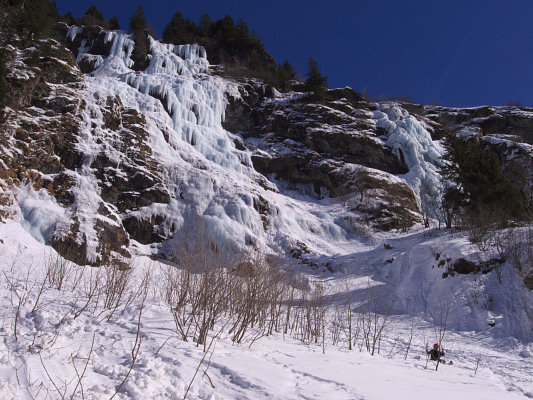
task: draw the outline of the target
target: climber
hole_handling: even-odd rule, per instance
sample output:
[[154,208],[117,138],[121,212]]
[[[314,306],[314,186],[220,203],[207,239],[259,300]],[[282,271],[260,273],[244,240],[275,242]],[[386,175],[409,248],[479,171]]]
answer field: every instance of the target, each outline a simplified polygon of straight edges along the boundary
[[433,361],[438,361],[443,362],[445,361],[441,359],[442,356],[443,358],[445,354],[444,351],[440,350],[440,347],[438,343],[434,343],[433,348],[431,350],[427,351],[427,354],[430,355],[430,359]]

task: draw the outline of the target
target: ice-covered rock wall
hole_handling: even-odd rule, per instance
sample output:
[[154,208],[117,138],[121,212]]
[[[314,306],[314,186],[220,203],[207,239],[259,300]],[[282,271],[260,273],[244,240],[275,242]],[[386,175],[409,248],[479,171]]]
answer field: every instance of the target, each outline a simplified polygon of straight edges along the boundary
[[[295,247],[322,254],[344,253],[361,242],[359,228],[367,224],[369,211],[384,226],[396,227],[402,225],[394,222],[401,213],[390,211],[400,188],[405,199],[412,196],[407,185],[377,175],[367,176],[364,190],[370,193],[385,191],[393,196],[361,209],[333,199],[358,184],[339,174],[334,160],[315,161],[326,142],[330,152],[322,157],[335,157],[345,162],[378,168],[382,165],[391,173],[409,172],[400,176],[413,190],[419,202],[421,189],[437,192],[440,187],[436,166],[442,151],[421,123],[395,103],[379,105],[377,110],[365,112],[359,110],[369,104],[350,89],[338,90],[335,94],[338,98],[327,106],[298,106],[302,114],[290,112],[291,102],[299,102],[304,94],[292,94],[284,105],[292,117],[279,116],[281,140],[290,133],[301,143],[310,143],[314,154],[293,163],[300,166],[300,177],[308,180],[294,182],[295,192],[261,170],[269,179],[255,171],[250,152],[243,144],[242,139],[223,128],[228,99],[242,99],[243,89],[238,84],[210,73],[205,51],[201,46],[163,44],[151,38],[147,67],[141,71],[134,70],[131,58],[135,45],[132,35],[119,31],[96,33],[97,39],[91,40],[82,28],[70,27],[66,37],[77,46],[77,61],[93,67],[85,77],[87,88],[83,95],[86,102],[84,141],[79,147],[93,149],[93,160],[104,150],[111,164],[118,165],[126,161],[126,155],[105,150],[110,133],[105,133],[106,117],[95,109],[107,106],[108,98],[118,98],[124,107],[136,110],[145,117],[146,141],[160,170],[171,199],[122,210],[118,207],[116,219],[129,221],[126,229],[135,238],[134,230],[153,228],[153,233],[162,238],[171,237],[200,215],[210,230],[223,234],[242,244],[264,245],[288,249]],[[342,191],[332,186],[331,196],[313,197],[298,189],[313,182],[314,191],[321,183],[334,185],[344,181]],[[410,227],[417,222],[416,201],[403,218]],[[282,175],[276,160],[269,160],[268,167]],[[102,197],[106,199],[106,186],[100,186]],[[384,137],[377,137],[378,129],[387,133]],[[299,121],[300,116],[303,121],[313,121],[304,126]],[[254,159],[256,169],[262,162]],[[321,174],[313,179],[313,170]],[[284,160],[286,165],[292,165],[290,160]],[[98,39],[98,50],[93,49]]]
[[[106,32],[105,40],[113,43],[108,57],[94,56],[87,53],[88,48],[83,41],[78,56],[78,60],[85,58],[96,59],[97,69],[92,73],[99,85],[118,93],[123,102],[131,106],[136,106],[144,114],[158,112],[150,104],[149,98],[154,98],[160,101],[166,112],[165,122],[173,128],[175,134],[170,138],[170,142],[176,146],[185,146],[194,152],[199,152],[208,160],[238,172],[245,172],[251,161],[244,153],[235,152],[235,146],[232,139],[221,126],[226,106],[226,93],[238,94],[236,87],[224,79],[207,74],[209,65],[204,48],[196,44],[188,45],[178,45],[164,44],[150,38],[150,63],[146,71],[132,71],[133,62],[130,58],[135,44],[131,35],[120,31]],[[80,28],[74,26],[69,29],[68,37],[74,39]],[[125,83],[137,92],[127,91],[120,83]]]
[[424,125],[407,111],[395,102],[378,104],[378,109],[372,113],[377,122],[377,126],[385,129],[387,133],[385,143],[399,158],[404,160],[409,169],[408,173],[402,176],[412,188],[420,201],[421,195],[436,196],[442,191],[441,177],[438,171],[444,151],[437,141],[432,140],[431,135]]
[[[135,238],[135,229],[149,229],[161,237],[167,238],[186,228],[200,216],[210,231],[217,232],[243,245],[261,246],[289,250],[295,246],[309,253],[329,254],[343,253],[360,244],[361,236],[346,228],[342,206],[328,198],[319,201],[304,194],[292,193],[268,180],[254,169],[251,160],[251,152],[244,147],[240,137],[222,128],[228,98],[240,98],[238,84],[209,73],[209,66],[204,49],[196,45],[173,46],[150,39],[149,66],[143,71],[133,71],[131,56],[135,44],[131,35],[119,31],[107,32],[100,46],[107,51],[93,51],[91,40],[81,41],[84,31],[72,26],[66,36],[79,44],[77,58],[91,62],[95,69],[85,75],[87,89],[83,94],[87,107],[84,139],[87,147],[106,154],[108,169],[114,170],[126,160],[127,155],[109,151],[110,146],[106,145],[113,133],[105,130],[106,117],[90,110],[94,107],[106,108],[109,97],[118,98],[124,107],[138,110],[145,118],[146,141],[159,167],[171,200],[123,210],[115,210],[116,218],[127,222],[127,231],[133,218],[136,222],[128,232]],[[101,185],[100,189],[103,199],[110,188]]]
[[[230,237],[238,243],[264,241],[263,223],[256,209],[258,190],[254,182],[262,178],[254,171],[248,151],[236,147],[237,137],[221,128],[226,106],[226,94],[239,95],[235,84],[208,73],[209,67],[204,48],[195,44],[177,46],[161,43],[150,38],[149,66],[143,71],[133,71],[131,56],[135,44],[132,36],[120,31],[105,33],[105,42],[111,45],[108,56],[90,54],[91,46],[82,40],[77,58],[92,60],[97,68],[86,76],[87,90],[82,94],[87,104],[84,116],[86,128],[79,145],[85,154],[93,154],[93,159],[104,151],[110,163],[118,166],[126,161],[128,155],[110,151],[108,143],[114,134],[106,129],[106,117],[95,109],[106,107],[107,99],[117,97],[123,106],[139,111],[146,119],[142,127],[147,133],[147,143],[172,198],[162,203],[156,201],[143,207],[123,210],[116,217],[120,219],[137,219],[134,230],[144,221],[159,220],[157,231],[160,237],[169,237],[177,230],[188,225],[200,214],[210,230]],[[79,34],[81,28],[71,27],[66,36],[72,40]],[[104,185],[100,190],[104,196],[107,189]]]

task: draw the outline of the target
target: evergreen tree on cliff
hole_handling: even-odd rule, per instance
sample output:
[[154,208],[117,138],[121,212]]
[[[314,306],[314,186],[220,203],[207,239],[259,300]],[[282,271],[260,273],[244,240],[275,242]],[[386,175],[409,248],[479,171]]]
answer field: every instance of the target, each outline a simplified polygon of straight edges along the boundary
[[118,18],[116,16],[112,16],[109,20],[109,29],[112,30],[119,30],[120,28],[120,26]]
[[143,70],[148,67],[149,64],[147,56],[149,51],[148,29],[148,24],[144,12],[143,7],[139,6],[132,16],[129,22],[130,31],[134,34],[135,46],[130,59],[134,60],[134,65],[133,69],[138,70]]
[[28,35],[28,38],[41,38],[45,37],[51,33],[52,27],[57,21],[57,10],[55,2],[51,2],[47,0],[29,0],[24,3],[20,19],[19,31]]
[[176,44],[187,44],[197,42],[198,38],[201,34],[201,29],[188,19],[184,18],[181,12],[176,12],[173,16],[171,20],[167,25],[163,33],[163,41]]
[[84,15],[81,19],[81,23],[88,26],[95,25],[100,26],[107,30],[108,25],[102,13],[98,10],[96,6],[93,5],[86,11]]
[[496,218],[495,213],[502,214],[504,219],[522,219],[525,201],[525,197],[518,186],[507,173],[502,161],[496,153],[484,148],[475,140],[462,140],[453,133],[448,133],[445,137],[443,144],[446,152],[443,158],[445,164],[441,172],[446,181],[456,183],[445,191],[443,201],[457,210],[463,206],[470,217],[477,219],[479,215],[492,214],[492,220]]
[[139,6],[130,19],[129,24],[130,30],[135,34],[139,32],[146,31],[148,27],[147,21],[145,16],[143,7]]
[[313,92],[315,96],[319,98],[323,98],[327,89],[327,76],[322,76],[319,70],[318,66],[318,62],[312,58],[310,58],[307,64],[307,77],[305,82],[306,90],[309,92]]

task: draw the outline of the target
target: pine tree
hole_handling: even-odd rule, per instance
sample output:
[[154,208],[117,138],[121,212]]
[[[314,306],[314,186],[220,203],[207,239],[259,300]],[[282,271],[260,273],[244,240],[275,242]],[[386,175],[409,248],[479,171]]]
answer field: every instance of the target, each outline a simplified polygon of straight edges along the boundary
[[312,58],[310,58],[307,64],[307,78],[305,82],[306,90],[309,92],[313,92],[315,96],[319,98],[323,98],[327,89],[327,77],[321,75],[318,66],[318,62]]
[[229,50],[233,53],[235,51],[236,39],[236,33],[235,25],[233,20],[230,15],[226,15],[220,22],[220,32],[222,40],[223,45]]
[[253,76],[270,81],[276,79],[277,75],[276,65],[265,51],[260,40],[243,19],[238,19],[236,23],[231,16],[227,15],[220,19],[213,22],[208,14],[203,14],[198,24],[183,17],[180,12],[176,12],[173,16],[171,21],[167,24],[163,33],[163,41],[175,44],[197,43],[205,47],[210,62],[216,64],[225,64],[228,70],[244,68]]
[[522,212],[525,199],[519,188],[505,172],[502,162],[496,153],[482,148],[475,140],[464,141],[452,133],[445,135],[444,144],[446,152],[443,158],[445,165],[440,172],[446,181],[456,183],[445,193],[444,200],[450,209],[457,209],[462,206],[470,213],[476,213],[481,209],[495,209],[504,210],[510,216],[514,218],[520,218]]
[[137,33],[146,31],[148,27],[147,21],[145,16],[143,7],[139,6],[132,16],[129,22],[129,27],[131,32],[135,34]]
[[23,11],[20,20],[20,25],[19,30],[28,34],[29,37],[45,37],[51,33],[52,27],[57,22],[57,10],[55,2],[51,2],[47,0],[30,0],[25,2]]
[[97,8],[97,7],[93,5],[86,11],[84,15],[81,19],[81,23],[88,26],[95,25],[100,26],[103,28],[108,28],[108,24],[103,15]]
[[96,6],[93,5],[86,11],[84,15],[87,16],[91,16],[98,20],[104,20],[104,17],[102,13],[98,10]]
[[288,60],[285,60],[282,67],[289,80],[294,79],[295,79],[296,75],[296,73],[293,66],[292,66]]
[[66,14],[59,18],[59,20],[65,23],[70,26],[76,23],[76,21],[71,12],[70,11],[66,13]]
[[115,16],[111,16],[108,22],[109,28],[111,30],[120,30],[120,26],[118,18]]
[[263,67],[261,60],[261,58],[258,52],[254,50],[252,53],[248,62],[248,68],[249,68],[254,71],[261,71]]
[[289,90],[289,80],[295,79],[296,73],[293,67],[288,60],[285,60],[283,64],[278,64],[275,73],[275,78],[273,83],[275,87],[276,87],[282,91]]
[[209,29],[211,28],[212,22],[211,17],[207,14],[203,14],[199,22],[199,28],[203,37],[207,38],[209,34]]
[[148,67],[149,61],[147,56],[149,52],[148,27],[147,21],[144,12],[143,7],[139,6],[132,16],[129,22],[129,26],[134,35],[135,46],[130,57],[134,62],[133,70],[143,70]]
[[249,44],[250,38],[250,31],[248,26],[246,22],[241,18],[239,18],[235,27],[235,31],[234,35],[235,37],[235,41],[240,44]]
[[201,35],[200,28],[197,27],[195,23],[189,20],[184,18],[180,12],[176,12],[173,16],[170,22],[167,24],[163,33],[163,37],[164,41],[169,42],[175,44],[186,44],[196,42],[198,37]]

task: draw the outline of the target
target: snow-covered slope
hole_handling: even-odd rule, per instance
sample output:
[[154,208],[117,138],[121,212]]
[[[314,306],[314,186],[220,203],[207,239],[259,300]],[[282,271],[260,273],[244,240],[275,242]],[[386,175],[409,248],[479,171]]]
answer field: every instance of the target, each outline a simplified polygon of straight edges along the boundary
[[[446,255],[467,250],[461,238],[412,236],[391,241],[392,250],[381,246],[338,260],[345,263],[345,272],[323,280],[324,292],[331,299],[326,320],[326,335],[318,343],[305,341],[297,332],[265,334],[253,328],[239,345],[234,343],[223,319],[210,332],[205,346],[182,340],[165,299],[165,271],[173,267],[138,257],[122,298],[113,306],[106,306],[108,290],[102,287],[98,301],[94,289],[98,278],[106,283],[106,271],[60,263],[54,251],[37,241],[14,220],[0,226],[0,266],[3,276],[0,287],[0,396],[4,399],[94,398],[145,399],[273,399],[407,399],[448,398],[497,400],[532,398],[533,344],[508,337],[505,325],[519,333],[526,323],[507,325],[511,303],[526,294],[531,305],[531,293],[513,292],[512,277],[503,273],[503,285],[495,285],[494,276],[481,277],[479,282],[468,277],[453,279],[441,285],[441,268],[430,269],[427,265],[434,252],[446,248]],[[354,334],[352,351],[347,348],[346,330],[336,331],[336,313],[344,307],[345,295],[349,294],[355,304],[369,299],[368,288],[394,294],[400,302],[408,302],[411,313],[390,315],[374,357],[367,352],[363,333]],[[452,365],[436,365],[425,358],[425,346],[438,340],[440,326],[420,317],[451,298],[453,302],[448,326],[442,344]],[[483,293],[496,299],[491,309],[471,298],[461,288],[474,284],[487,287]],[[495,327],[476,330],[477,321],[490,315],[495,319]],[[379,260],[404,254],[387,267],[379,265]],[[143,282],[146,270],[152,272],[145,292]],[[496,300],[497,291],[506,290],[509,296]],[[50,273],[59,264],[65,274]],[[499,333],[494,338],[491,329]]]

